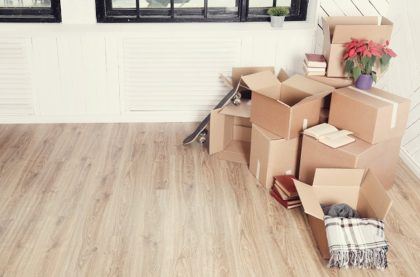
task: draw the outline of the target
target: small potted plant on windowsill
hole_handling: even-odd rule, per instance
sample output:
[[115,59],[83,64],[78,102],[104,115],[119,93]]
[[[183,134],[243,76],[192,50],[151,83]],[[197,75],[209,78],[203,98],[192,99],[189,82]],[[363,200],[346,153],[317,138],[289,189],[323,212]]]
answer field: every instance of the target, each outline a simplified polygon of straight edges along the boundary
[[267,14],[270,15],[271,25],[271,26],[275,28],[279,28],[282,27],[286,16],[289,15],[290,10],[289,7],[282,6],[280,7],[273,7],[269,9],[268,8]]
[[352,76],[357,88],[366,90],[371,88],[373,83],[377,81],[377,74],[374,70],[376,64],[379,62],[381,71],[384,72],[388,67],[391,58],[397,56],[395,52],[392,49],[388,48],[390,42],[386,41],[383,45],[372,41],[352,39],[353,40],[345,44],[345,50],[343,58],[344,62],[344,71]]

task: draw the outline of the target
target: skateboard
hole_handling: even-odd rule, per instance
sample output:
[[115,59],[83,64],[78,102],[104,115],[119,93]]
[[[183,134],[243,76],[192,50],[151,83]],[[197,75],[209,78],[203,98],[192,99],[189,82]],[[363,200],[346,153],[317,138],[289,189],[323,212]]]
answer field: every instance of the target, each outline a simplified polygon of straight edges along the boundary
[[[191,143],[196,140],[200,143],[202,144],[206,142],[208,134],[207,125],[209,124],[210,120],[210,112],[198,126],[193,133],[192,133],[184,139],[183,144],[183,145],[187,145]],[[230,101],[235,105],[239,105],[241,102],[241,93],[237,91],[239,90],[237,89],[232,89],[229,93],[225,95],[223,99],[212,109],[216,109],[221,108],[224,106]]]

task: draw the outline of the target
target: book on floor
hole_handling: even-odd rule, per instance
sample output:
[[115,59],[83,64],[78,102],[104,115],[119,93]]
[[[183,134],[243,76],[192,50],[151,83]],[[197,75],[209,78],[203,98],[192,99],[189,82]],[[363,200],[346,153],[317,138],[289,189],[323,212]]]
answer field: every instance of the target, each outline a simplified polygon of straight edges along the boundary
[[305,56],[304,60],[307,66],[310,67],[316,67],[325,68],[327,67],[327,63],[325,58],[323,55],[306,53]]
[[339,130],[334,126],[327,123],[323,123],[307,129],[303,133],[316,139],[320,142],[328,146],[333,148],[337,148],[346,145],[355,141],[355,139],[349,136],[353,132],[346,130]]
[[301,206],[301,201],[299,200],[286,200],[282,199],[282,198],[275,187],[273,186],[271,190],[270,191],[270,195],[275,199],[283,206],[288,209],[296,208],[297,207]]
[[288,198],[291,198],[298,197],[297,191],[294,184],[293,180],[294,176],[290,175],[280,175],[274,177],[274,186],[278,188],[278,189],[282,191],[286,194]]

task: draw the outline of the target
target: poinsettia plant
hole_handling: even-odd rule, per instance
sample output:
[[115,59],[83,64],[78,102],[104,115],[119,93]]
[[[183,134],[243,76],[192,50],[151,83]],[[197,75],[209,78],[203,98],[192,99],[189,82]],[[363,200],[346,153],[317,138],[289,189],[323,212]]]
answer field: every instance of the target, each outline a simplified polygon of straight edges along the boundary
[[353,77],[355,81],[363,74],[370,75],[376,83],[377,77],[376,72],[373,70],[375,65],[378,60],[382,71],[384,71],[388,68],[391,58],[397,56],[393,50],[389,48],[389,41],[386,41],[385,44],[380,44],[372,41],[353,39],[351,41],[345,44],[345,51],[343,57],[345,65],[344,69],[346,73],[348,73]]

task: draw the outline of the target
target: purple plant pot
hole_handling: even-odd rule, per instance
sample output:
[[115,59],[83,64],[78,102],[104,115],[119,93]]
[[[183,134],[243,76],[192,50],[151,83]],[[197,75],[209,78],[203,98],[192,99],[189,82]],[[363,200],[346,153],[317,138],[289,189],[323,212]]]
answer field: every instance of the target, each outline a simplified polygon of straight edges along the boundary
[[367,74],[361,74],[355,83],[355,86],[360,89],[367,90],[371,88],[372,88],[373,80],[371,75]]

